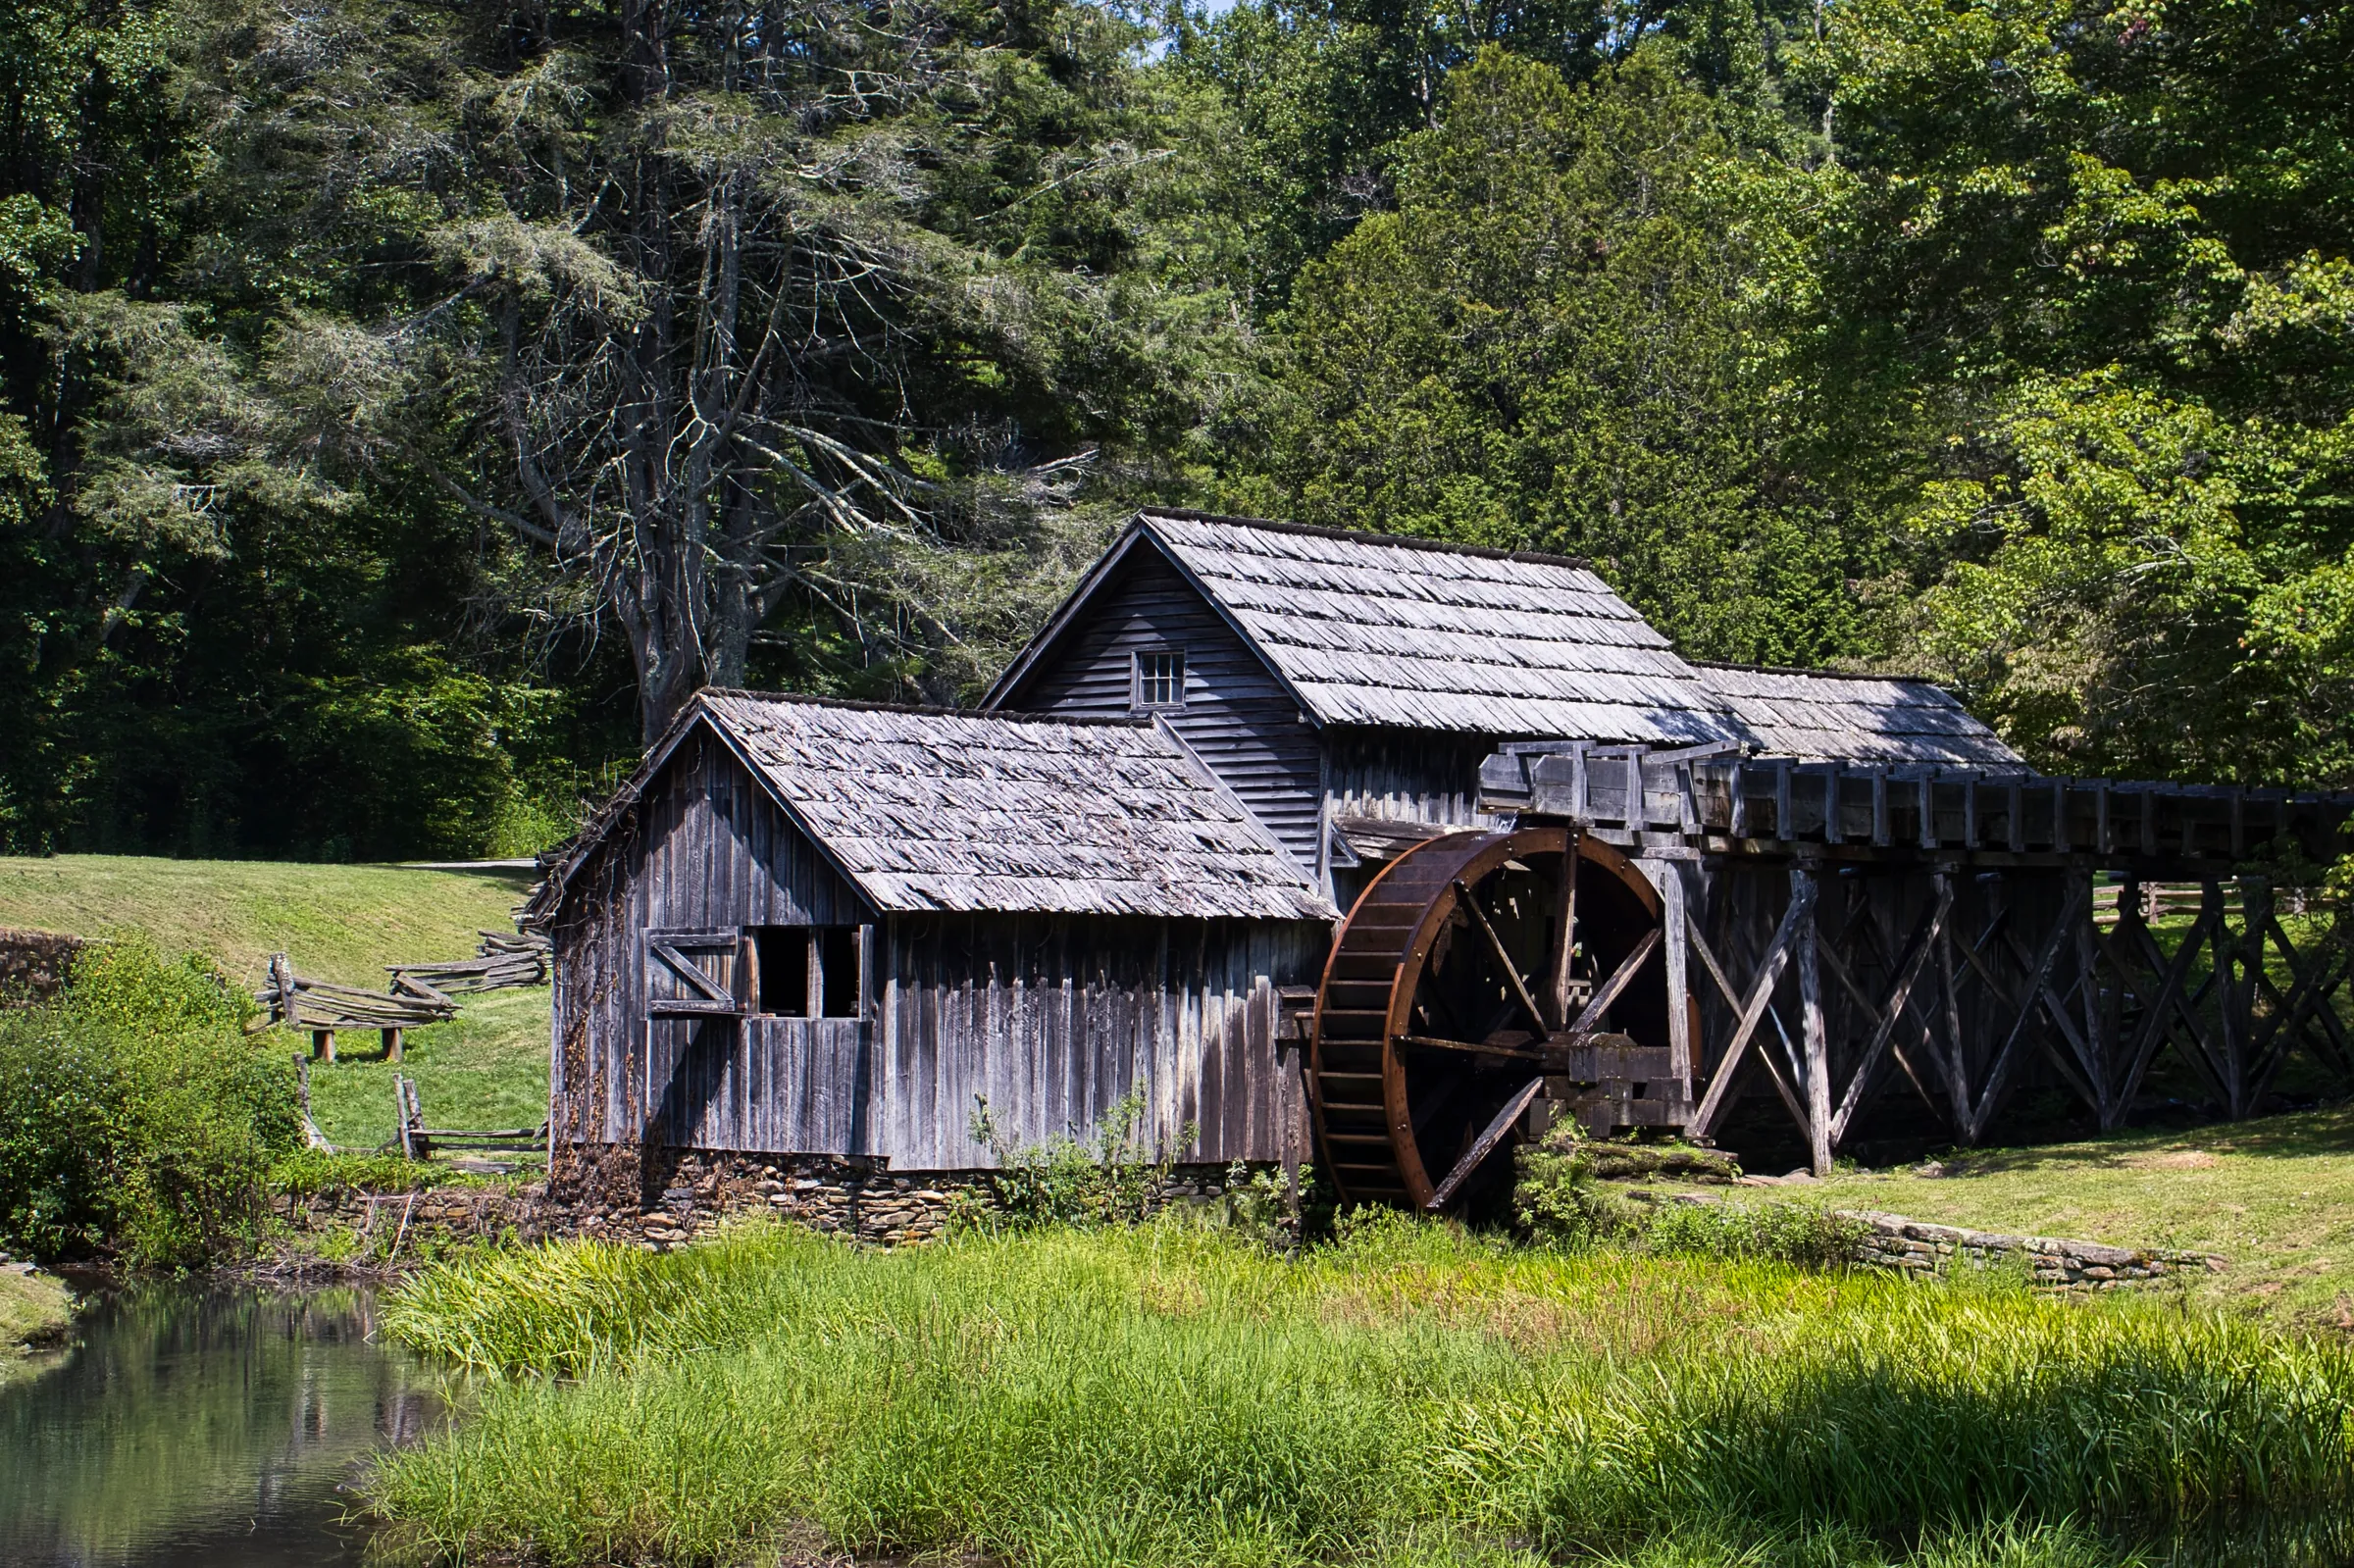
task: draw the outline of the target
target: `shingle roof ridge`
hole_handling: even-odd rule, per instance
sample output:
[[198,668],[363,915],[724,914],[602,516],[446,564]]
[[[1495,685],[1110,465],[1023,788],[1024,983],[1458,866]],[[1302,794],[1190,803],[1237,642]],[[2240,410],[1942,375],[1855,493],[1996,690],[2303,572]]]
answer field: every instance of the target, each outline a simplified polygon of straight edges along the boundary
[[1347,542],[1408,548],[1441,553],[1594,571],[1592,559],[1533,551],[1521,551],[1423,537],[1305,524],[1162,506],[1140,506],[1138,516],[1240,527],[1264,531],[1323,538]]
[[820,707],[850,711],[1060,726],[1151,729],[1151,717],[1062,714],[1027,711],[970,708],[832,697],[803,693],[711,686],[698,689],[696,696],[738,698],[795,706]]
[[1950,689],[1950,683],[1941,679],[1924,675],[1844,671],[1819,667],[1785,666],[1701,658],[1682,654],[1685,664],[1700,669],[1720,669],[1746,673],[1794,676],[1843,680],[1868,680],[1929,685],[1944,690]]

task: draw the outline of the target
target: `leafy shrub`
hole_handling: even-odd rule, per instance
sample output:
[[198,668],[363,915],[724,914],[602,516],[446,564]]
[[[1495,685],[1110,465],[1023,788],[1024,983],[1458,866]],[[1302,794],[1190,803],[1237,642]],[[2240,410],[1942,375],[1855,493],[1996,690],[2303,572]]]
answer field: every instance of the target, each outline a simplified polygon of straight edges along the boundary
[[1513,1193],[1517,1219],[1524,1230],[1538,1239],[1561,1245],[1583,1245],[1632,1233],[1639,1223],[1626,1204],[1598,1187],[1594,1161],[1582,1147],[1566,1151],[1535,1145],[1515,1150],[1517,1177]]
[[135,1267],[186,1268],[217,1259],[258,1234],[272,1162],[298,1140],[292,1079],[245,1039],[242,1027],[251,1005],[202,959],[168,960],[140,941],[120,941],[83,949],[65,993],[47,1006],[0,1016],[0,1245],[43,1259],[112,1257]]
[[1868,1229],[1861,1223],[1826,1211],[1793,1203],[1748,1204],[1670,1202],[1659,1205],[1641,1228],[1642,1244],[1650,1251],[1724,1260],[1747,1259],[1777,1261],[1810,1267],[1832,1267],[1856,1262]]
[[1174,1150],[1194,1141],[1198,1130],[1188,1123],[1171,1146],[1163,1146],[1146,1132],[1147,1105],[1142,1092],[1132,1090],[1109,1107],[1092,1132],[1083,1135],[1074,1130],[1030,1145],[1018,1145],[993,1122],[986,1098],[978,1095],[971,1123],[972,1138],[990,1148],[998,1165],[992,1179],[999,1207],[997,1215],[967,1215],[968,1224],[1016,1229],[1062,1224],[1082,1225],[1134,1224],[1153,1211],[1174,1168]]
[[418,1191],[446,1187],[496,1186],[497,1179],[455,1170],[448,1166],[413,1160],[401,1155],[368,1152],[330,1151],[298,1146],[279,1157],[269,1175],[270,1189],[301,1200],[346,1190],[376,1193]]

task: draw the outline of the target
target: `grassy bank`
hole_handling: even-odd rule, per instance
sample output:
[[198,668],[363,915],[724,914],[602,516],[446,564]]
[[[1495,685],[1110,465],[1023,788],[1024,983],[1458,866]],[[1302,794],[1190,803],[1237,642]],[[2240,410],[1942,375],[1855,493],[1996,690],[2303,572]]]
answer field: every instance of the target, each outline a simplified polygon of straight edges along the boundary
[[[89,936],[134,934],[166,953],[201,953],[221,963],[240,986],[259,981],[272,951],[289,951],[301,971],[345,984],[382,987],[386,963],[471,955],[481,930],[505,930],[530,878],[520,874],[436,872],[403,867],[171,860],[113,856],[61,856],[43,859],[0,858],[0,925],[66,931]],[[417,1081],[429,1119],[437,1126],[480,1128],[536,1126],[546,1115],[548,990],[538,987],[466,998],[457,1022],[408,1032],[401,1068],[384,1063],[376,1035],[361,1031],[338,1038],[340,1061],[312,1067],[314,1117],[337,1146],[374,1149],[394,1137],[392,1077],[396,1070]],[[265,1037],[279,1064],[310,1043],[306,1035]]]
[[878,1254],[770,1229],[666,1257],[581,1245],[473,1260],[429,1274],[401,1292],[387,1325],[417,1347],[483,1369],[565,1374],[493,1383],[468,1424],[378,1472],[373,1502],[420,1552],[528,1555],[553,1563],[755,1561],[796,1544],[873,1553],[970,1550],[1038,1564],[1523,1561],[1591,1551],[1650,1563],[2122,1563],[2110,1534],[2187,1520],[2341,1508],[2354,1493],[2354,1363],[2344,1349],[2158,1303],[2071,1304],[1997,1286],[1961,1288],[1620,1253],[1513,1250],[1392,1219],[1293,1263],[1227,1236],[1164,1224],[1130,1233],[1049,1233]]
[[511,930],[510,911],[521,899],[529,875],[438,872],[400,867],[181,860],[125,856],[66,855],[44,858],[0,857],[0,925],[65,932],[89,937],[137,931],[167,952],[201,952],[217,959],[241,983],[259,981],[272,951],[289,951],[301,972],[343,984],[382,987],[386,963],[460,958],[473,953],[479,929]]
[[0,1360],[14,1359],[26,1349],[53,1341],[72,1322],[72,1297],[61,1281],[48,1274],[20,1272],[16,1265],[0,1265]]
[[2136,1134],[2072,1143],[1970,1152],[1941,1159],[1928,1169],[1839,1173],[1818,1190],[1821,1199],[1844,1206],[1885,1209],[1918,1218],[2003,1232],[2062,1236],[2127,1245],[2178,1247],[2225,1255],[2231,1266],[2199,1287],[2207,1298],[2354,1330],[2354,1105],[2164,1134]]

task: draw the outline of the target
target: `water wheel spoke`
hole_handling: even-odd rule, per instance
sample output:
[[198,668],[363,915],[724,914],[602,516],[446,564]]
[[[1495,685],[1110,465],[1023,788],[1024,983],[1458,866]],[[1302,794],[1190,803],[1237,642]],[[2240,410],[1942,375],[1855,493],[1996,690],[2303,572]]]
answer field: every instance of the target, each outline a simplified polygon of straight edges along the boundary
[[1467,912],[1474,925],[1483,935],[1492,957],[1510,986],[1512,996],[1524,1011],[1540,1037],[1550,1033],[1551,1026],[1489,915],[1463,881],[1458,877],[1452,885],[1458,896],[1458,906]]
[[1626,989],[1662,940],[1662,932],[1656,927],[1644,935],[1634,948],[1596,990],[1567,1032],[1581,1034],[1591,1032],[1610,1007]]
[[1543,1087],[1543,1079],[1539,1077],[1530,1080],[1507,1102],[1450,1171],[1424,1206],[1432,1210],[1442,1208],[1462,1185],[1485,1161]]

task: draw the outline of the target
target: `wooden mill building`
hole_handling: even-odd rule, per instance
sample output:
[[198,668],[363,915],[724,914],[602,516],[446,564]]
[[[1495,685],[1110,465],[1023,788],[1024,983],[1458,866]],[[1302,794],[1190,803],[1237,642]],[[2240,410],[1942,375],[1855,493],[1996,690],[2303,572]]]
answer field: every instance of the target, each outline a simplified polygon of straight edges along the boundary
[[1139,1091],[1160,1138],[1195,1126],[1194,1160],[1277,1159],[1298,1148],[1299,1076],[1277,1071],[1278,987],[1315,974],[1337,911],[1249,812],[1152,720],[1045,719],[865,706],[713,689],[696,697],[537,893],[525,917],[552,935],[556,957],[551,1132],[559,1142],[854,1156],[912,1171],[976,1168],[992,1158],[970,1134],[981,1098],[1002,1134],[1026,1143],[1093,1124],[1122,1096]]
[[[1896,1110],[1955,1140],[1976,1141],[2026,1088],[2073,1096],[2100,1126],[2120,1125],[2168,1051],[2233,1116],[2255,1108],[2289,1054],[2354,1068],[2332,999],[2348,978],[2342,951],[2300,953],[2275,915],[2259,865],[2268,842],[2328,858],[2354,798],[2041,777],[1932,683],[1688,661],[1582,561],[1157,510],[1138,516],[972,713],[891,709],[722,691],[701,694],[551,874],[527,915],[557,946],[553,1131],[563,1142],[836,1155],[912,1172],[986,1165],[969,1126],[977,1098],[1022,1142],[1086,1126],[1132,1089],[1188,1161],[1291,1158],[1306,1122],[1346,1197],[1430,1206],[1473,1198],[1496,1180],[1495,1148],[1554,1117],[1722,1137],[1748,1117],[1786,1118],[1817,1166]],[[2140,916],[2145,880],[2205,886],[2196,928],[2163,941]],[[2096,889],[2124,885],[2116,922],[2095,922]]]
[[2021,769],[2024,763],[1942,689],[1929,683],[1690,663],[1582,560],[1180,512],[1140,514],[984,699],[984,707],[1092,716],[1158,714],[1302,863],[1348,897],[1364,882],[1358,868],[1439,830],[1495,824],[1479,801],[1480,763],[1507,742],[1576,739],[1598,746],[1768,752],[1801,758]]

